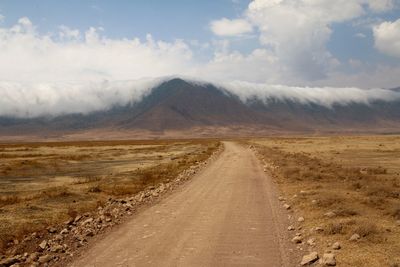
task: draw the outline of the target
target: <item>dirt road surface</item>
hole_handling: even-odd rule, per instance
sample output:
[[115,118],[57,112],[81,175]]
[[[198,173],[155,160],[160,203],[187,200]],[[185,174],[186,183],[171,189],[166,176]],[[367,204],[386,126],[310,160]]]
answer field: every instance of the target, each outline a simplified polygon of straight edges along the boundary
[[209,266],[295,266],[289,261],[285,225],[286,216],[277,202],[272,183],[252,151],[248,148],[232,142],[224,142],[225,149],[219,157],[190,181],[175,192],[151,207],[133,216],[131,220],[116,229],[97,242],[80,258],[75,261],[72,266]]

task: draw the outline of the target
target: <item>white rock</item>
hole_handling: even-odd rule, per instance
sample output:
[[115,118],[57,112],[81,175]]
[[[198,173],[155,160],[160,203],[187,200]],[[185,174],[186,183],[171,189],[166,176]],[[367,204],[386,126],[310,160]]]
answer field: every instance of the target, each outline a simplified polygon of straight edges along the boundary
[[359,234],[356,233],[352,235],[349,240],[352,241],[357,241],[361,238]]
[[337,250],[341,249],[341,244],[339,242],[336,242],[332,245],[332,249]]
[[304,222],[305,221],[304,217],[299,217],[298,220],[298,222]]
[[296,230],[295,229],[295,227],[291,225],[288,227],[289,232],[290,231]]
[[336,266],[336,262],[335,255],[332,253],[324,253],[322,258],[321,263],[326,266]]
[[337,214],[331,211],[328,212],[323,215],[330,218],[337,216],[335,215]]
[[310,254],[303,256],[301,263],[302,266],[309,265],[310,265],[319,259],[318,253],[316,252],[311,252]]
[[292,207],[288,204],[284,204],[283,207],[287,210],[288,210]]
[[315,238],[311,238],[307,240],[307,244],[310,246],[315,246],[316,245],[316,241]]
[[296,244],[301,243],[302,243],[302,237],[300,236],[295,236],[292,240],[292,242]]
[[45,250],[48,244],[46,240],[44,240],[39,244],[39,248],[42,250]]

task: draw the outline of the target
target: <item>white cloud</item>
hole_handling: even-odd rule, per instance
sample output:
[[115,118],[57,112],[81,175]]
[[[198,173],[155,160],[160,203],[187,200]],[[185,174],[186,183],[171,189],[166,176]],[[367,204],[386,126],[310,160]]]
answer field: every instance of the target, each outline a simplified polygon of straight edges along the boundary
[[[144,79],[128,81],[74,82],[54,82],[40,83],[8,82],[0,81],[0,116],[9,116],[21,118],[30,118],[49,115],[53,116],[78,113],[85,114],[96,111],[106,110],[118,105],[125,105],[137,102],[150,93],[152,88],[174,77],[166,77],[155,79]],[[328,107],[334,104],[346,105],[353,102],[367,104],[376,100],[391,101],[400,99],[400,93],[388,90],[380,89],[363,90],[358,88],[346,87],[341,88],[323,87],[298,87],[283,85],[272,85],[264,83],[254,83],[233,80],[229,82],[212,82],[219,88],[230,92],[236,95],[244,102],[256,98],[266,103],[273,98],[281,100],[289,100],[305,104],[313,103]],[[205,84],[204,80],[195,79],[191,81],[196,84]],[[190,82],[190,79],[183,77]]]
[[232,19],[232,20],[225,18],[224,18],[217,20],[213,21],[210,23],[210,27],[212,31],[215,35],[222,36],[239,36],[253,31],[253,28],[251,24],[247,21],[243,19]]
[[375,41],[375,47],[381,52],[390,56],[400,57],[400,19],[393,22],[384,22],[378,25],[373,28],[373,32]]
[[[101,34],[102,28],[91,28],[82,34],[77,30],[62,26],[57,34],[47,35],[42,35],[37,32],[35,27],[29,19],[24,17],[19,19],[18,23],[8,28],[0,27],[0,80],[19,81],[50,81],[108,79],[112,80],[135,79],[142,77],[171,75],[186,72],[192,64],[192,53],[188,45],[182,39],[171,42],[155,41],[149,34],[145,41],[137,39],[109,39]],[[59,40],[51,36],[58,36]]]
[[369,104],[374,101],[378,100],[387,101],[391,101],[400,99],[400,93],[389,90],[379,89],[371,89],[367,90],[351,87],[338,88],[326,87],[298,87],[282,85],[272,85],[239,81],[220,83],[219,86],[238,96],[244,102],[255,98],[264,101],[266,104],[272,98],[282,100],[290,100],[296,102],[305,104],[309,103],[313,103],[328,107],[331,107],[335,104],[346,105],[353,102],[358,103]]
[[0,116],[12,116],[24,118],[35,117],[47,115],[55,116],[64,114],[79,113],[85,114],[93,111],[104,110],[110,108],[115,105],[124,105],[138,101],[150,91],[150,89],[165,81],[161,79],[143,79],[131,81],[73,82],[36,82],[32,83],[20,82],[8,82],[0,81]]
[[357,33],[356,32],[355,37],[363,39],[367,37],[366,36],[364,33]]
[[368,0],[369,8],[376,12],[383,12],[391,10],[396,6],[395,0]]
[[347,21],[360,16],[364,13],[363,5],[358,1],[339,0],[335,1],[327,0],[303,0],[299,1],[289,0],[254,0],[250,4],[245,16],[260,30],[260,43],[271,48],[284,66],[291,69],[293,75],[304,78],[308,80],[314,80],[323,79],[327,71],[337,66],[337,61],[330,53],[326,47],[332,33],[331,24]]

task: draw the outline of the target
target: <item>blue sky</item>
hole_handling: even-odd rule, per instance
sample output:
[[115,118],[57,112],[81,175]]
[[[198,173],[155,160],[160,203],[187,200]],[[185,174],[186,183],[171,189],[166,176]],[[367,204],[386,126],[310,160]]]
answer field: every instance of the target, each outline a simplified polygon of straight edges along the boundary
[[[110,80],[133,79],[177,74],[215,80],[239,80],[259,83],[318,86],[390,87],[400,84],[400,13],[398,0],[253,0],[195,0],[98,1],[0,0],[0,14],[3,18],[0,23],[0,44],[4,48],[0,55],[0,80],[44,82],[58,80],[81,80],[106,79]],[[133,40],[139,41],[133,46]]]

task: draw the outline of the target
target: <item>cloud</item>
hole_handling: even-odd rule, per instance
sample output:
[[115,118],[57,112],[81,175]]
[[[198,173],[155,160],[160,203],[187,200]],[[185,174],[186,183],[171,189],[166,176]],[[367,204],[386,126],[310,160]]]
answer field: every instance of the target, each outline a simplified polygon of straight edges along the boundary
[[297,1],[287,0],[254,0],[250,5],[245,15],[248,20],[259,29],[260,34],[259,38],[261,44],[272,49],[273,53],[280,59],[280,63],[291,70],[293,76],[302,77],[307,80],[314,80],[323,79],[328,71],[337,66],[337,61],[327,49],[326,45],[329,40],[332,33],[331,24],[344,22],[360,16],[364,13],[363,5],[357,1],[340,0],[336,1],[320,0],[322,1],[308,0]]
[[357,33],[356,32],[355,37],[363,39],[367,37],[366,36],[364,33],[358,32],[360,33]]
[[247,21],[243,19],[231,19],[223,18],[221,19],[212,21],[210,24],[210,27],[212,31],[215,35],[222,36],[240,36],[247,33],[252,33],[253,29],[252,25]]
[[352,103],[370,104],[371,102],[379,100],[384,101],[389,101],[400,100],[400,93],[395,91],[380,89],[373,89],[365,90],[357,88],[348,87],[342,88],[320,87],[297,87],[281,85],[272,85],[239,81],[233,81],[231,82],[220,83],[218,86],[236,95],[244,102],[246,102],[255,98],[264,101],[266,104],[273,99],[283,101],[288,100],[304,104],[312,103],[331,108],[334,104],[345,105]]
[[75,29],[71,29],[66,26],[60,26],[58,33],[46,34],[39,34],[33,24],[27,17],[18,20],[16,24],[8,28],[0,27],[0,80],[17,81],[50,81],[97,80],[106,79],[113,80],[136,79],[142,77],[153,76],[151,77],[170,75],[178,73],[184,73],[192,64],[192,52],[188,44],[181,40],[176,40],[172,42],[156,41],[149,34],[145,40],[135,39],[110,39],[102,35],[102,29],[92,27],[82,33]]
[[375,47],[381,52],[387,55],[396,57],[400,57],[400,19],[393,22],[387,21],[373,27],[373,31],[375,42]]
[[[150,78],[129,81],[75,82],[50,82],[44,83],[0,82],[0,116],[23,118],[31,118],[45,116],[55,116],[69,114],[86,114],[97,111],[107,110],[115,106],[122,106],[138,102],[151,92],[151,89],[170,79],[179,77],[195,84],[209,84],[203,79],[196,79],[179,76],[173,76],[154,79]],[[341,88],[323,87],[298,87],[282,85],[272,85],[264,83],[255,83],[239,81],[224,82],[214,81],[213,84],[219,88],[237,95],[244,103],[255,98],[260,100],[267,104],[272,99],[285,101],[289,100],[305,104],[313,103],[330,108],[335,104],[344,105],[351,103],[369,104],[375,100],[389,101],[400,100],[400,92],[381,89],[364,90],[357,88],[345,87]]]
[[29,118],[49,115],[53,116],[78,113],[85,114],[95,111],[106,110],[116,105],[125,105],[139,101],[154,87],[162,83],[165,79],[160,78],[158,79],[142,79],[130,81],[120,81],[82,82],[48,82],[44,83],[8,82],[0,81],[0,116],[9,116],[21,118]]
[[370,0],[368,1],[369,7],[370,9],[376,12],[383,12],[391,10],[395,8],[398,3],[397,4],[396,0]]

